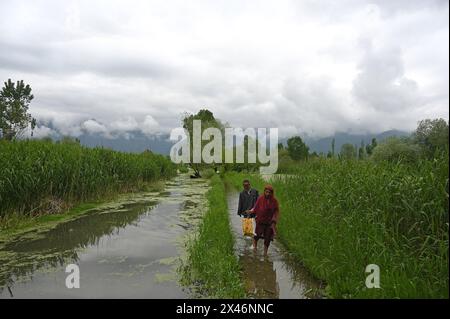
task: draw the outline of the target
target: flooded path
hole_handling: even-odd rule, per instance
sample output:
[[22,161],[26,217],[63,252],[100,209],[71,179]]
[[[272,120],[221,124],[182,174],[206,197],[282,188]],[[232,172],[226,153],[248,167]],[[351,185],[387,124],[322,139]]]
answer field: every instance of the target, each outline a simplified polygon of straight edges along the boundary
[[[60,224],[45,234],[27,234],[26,238],[10,243],[0,250],[0,298],[189,298],[188,292],[179,285],[176,270],[179,260],[184,251],[184,238],[201,218],[206,201],[204,195],[208,188],[207,181],[194,179],[181,175],[166,183],[166,187],[163,192],[143,193],[127,197],[119,203],[112,203],[71,221]],[[65,284],[67,275],[65,271],[67,264],[78,264],[80,271],[80,288],[68,289]]]
[[239,193],[229,190],[228,195],[228,205],[232,229],[236,239],[235,250],[239,258],[240,264],[243,270],[243,280],[246,291],[249,297],[256,298],[270,298],[293,299],[317,298],[318,290],[320,286],[319,282],[315,280],[301,264],[297,262],[290,256],[276,239],[272,242],[268,252],[268,258],[263,258],[263,243],[261,239],[258,243],[258,250],[255,255],[252,245],[252,238],[242,236],[242,226],[241,217],[237,215]]

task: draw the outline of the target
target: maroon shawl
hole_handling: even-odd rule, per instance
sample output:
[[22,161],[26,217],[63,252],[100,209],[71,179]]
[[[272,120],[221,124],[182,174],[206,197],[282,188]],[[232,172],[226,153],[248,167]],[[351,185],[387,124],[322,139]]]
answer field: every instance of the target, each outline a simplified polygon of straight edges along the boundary
[[256,222],[259,223],[270,224],[278,221],[279,213],[279,205],[277,200],[274,195],[274,191],[272,185],[266,185],[264,190],[271,190],[272,194],[266,199],[265,194],[260,195],[257,200],[253,209],[253,211],[256,215]]

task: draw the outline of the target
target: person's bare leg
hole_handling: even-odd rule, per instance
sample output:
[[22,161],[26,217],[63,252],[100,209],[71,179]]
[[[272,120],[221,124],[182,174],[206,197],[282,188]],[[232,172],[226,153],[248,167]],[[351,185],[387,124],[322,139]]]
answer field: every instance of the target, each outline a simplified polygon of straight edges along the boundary
[[264,246],[264,256],[267,257],[268,255],[268,250],[269,246],[265,245]]
[[257,239],[254,238],[253,241],[253,249],[255,253],[257,250]]

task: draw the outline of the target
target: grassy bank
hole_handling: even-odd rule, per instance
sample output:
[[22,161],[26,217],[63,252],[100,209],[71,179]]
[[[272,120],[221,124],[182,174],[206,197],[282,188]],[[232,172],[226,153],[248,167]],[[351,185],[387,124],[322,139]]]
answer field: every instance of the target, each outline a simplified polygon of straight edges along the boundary
[[186,263],[183,267],[182,271],[185,284],[197,286],[202,295],[214,298],[241,298],[245,296],[244,289],[241,282],[239,265],[233,249],[234,241],[230,228],[224,184],[218,176],[213,176],[210,182],[211,188],[207,194],[207,198],[209,207],[199,227],[198,233],[188,244],[188,254]]
[[[279,238],[292,253],[311,270],[315,276],[326,281],[329,296],[339,298],[448,298],[448,158],[443,157],[433,160],[424,160],[416,165],[409,165],[363,161],[317,160],[298,164],[292,176],[272,182],[281,207],[281,219],[278,226]],[[365,284],[367,264],[376,264],[380,266],[381,289],[366,289]],[[242,180],[247,175],[231,173],[226,176],[233,184],[240,187]],[[264,183],[259,176],[253,176],[252,183],[260,189]]]
[[126,153],[100,148],[90,148],[84,147],[75,142],[65,143],[53,143],[49,141],[16,141],[12,142],[0,141],[0,225],[3,229],[11,227],[17,223],[15,221],[46,214],[56,214],[64,212],[77,205],[87,202],[94,202],[111,197],[120,193],[141,190],[161,179],[170,177],[176,174],[175,166],[166,157],[146,152],[139,154]]

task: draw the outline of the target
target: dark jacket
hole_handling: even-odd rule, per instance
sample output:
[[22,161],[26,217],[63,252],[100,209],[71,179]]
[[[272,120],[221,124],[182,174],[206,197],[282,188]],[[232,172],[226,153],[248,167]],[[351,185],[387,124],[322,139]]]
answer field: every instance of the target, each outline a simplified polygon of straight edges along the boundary
[[258,191],[252,188],[248,192],[244,190],[240,193],[239,197],[239,201],[237,214],[242,216],[246,210],[249,210],[253,208],[258,198]]

